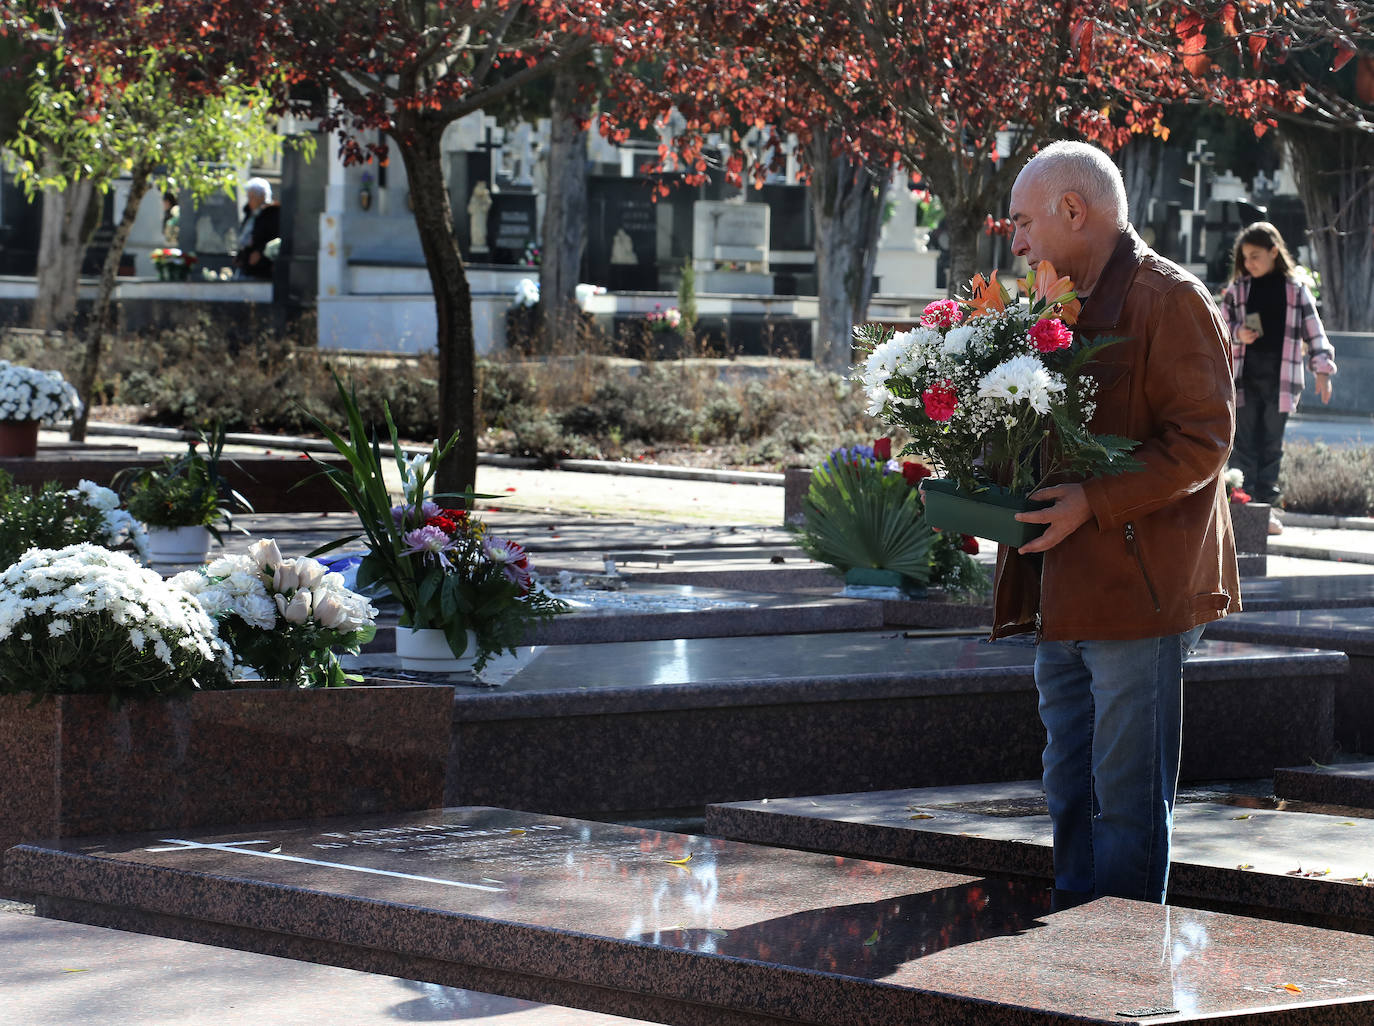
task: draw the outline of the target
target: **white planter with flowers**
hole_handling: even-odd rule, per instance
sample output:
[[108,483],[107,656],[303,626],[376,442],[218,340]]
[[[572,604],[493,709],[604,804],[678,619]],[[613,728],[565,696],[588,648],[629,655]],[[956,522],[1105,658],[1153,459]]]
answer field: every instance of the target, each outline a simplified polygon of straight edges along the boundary
[[413,629],[408,627],[396,627],[396,651],[403,670],[440,673],[473,673],[479,652],[476,633],[471,630],[465,631],[466,643],[463,654],[455,656],[444,631],[436,628]]
[[150,565],[157,569],[182,569],[202,565],[207,561],[212,539],[209,528],[199,525],[175,527],[148,526],[147,530]]

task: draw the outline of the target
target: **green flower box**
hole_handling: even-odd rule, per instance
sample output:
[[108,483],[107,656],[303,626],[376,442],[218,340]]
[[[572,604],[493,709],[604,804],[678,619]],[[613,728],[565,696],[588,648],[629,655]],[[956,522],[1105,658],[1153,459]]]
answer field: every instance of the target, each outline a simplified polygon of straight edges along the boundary
[[926,587],[906,575],[894,570],[857,567],[847,570],[844,578],[847,586],[882,587],[896,588],[909,598],[924,598],[927,592]]
[[925,505],[925,519],[930,526],[990,540],[1013,547],[1023,545],[1044,533],[1045,525],[1023,523],[1014,519],[1016,513],[1046,508],[1050,503],[1030,500],[1024,495],[1011,493],[1001,487],[990,485],[984,490],[972,495],[961,489],[953,480],[930,478],[922,482]]

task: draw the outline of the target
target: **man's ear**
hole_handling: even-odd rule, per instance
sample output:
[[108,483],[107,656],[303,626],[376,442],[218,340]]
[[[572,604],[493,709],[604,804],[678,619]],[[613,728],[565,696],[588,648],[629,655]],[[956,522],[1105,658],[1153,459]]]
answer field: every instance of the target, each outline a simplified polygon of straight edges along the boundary
[[1062,208],[1070,222],[1071,229],[1075,231],[1083,229],[1086,225],[1087,205],[1081,194],[1074,191],[1070,191],[1063,194],[1061,201]]

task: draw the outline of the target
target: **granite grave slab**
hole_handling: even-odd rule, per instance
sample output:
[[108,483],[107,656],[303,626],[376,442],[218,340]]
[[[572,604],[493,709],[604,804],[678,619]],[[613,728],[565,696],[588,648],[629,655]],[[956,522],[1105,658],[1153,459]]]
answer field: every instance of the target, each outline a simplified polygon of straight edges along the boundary
[[1311,764],[1304,766],[1277,768],[1274,777],[1274,793],[1279,798],[1368,809],[1374,809],[1374,762],[1363,761],[1320,765]]
[[[855,794],[781,798],[707,806],[706,832],[722,837],[864,858],[908,862],[967,872],[1019,874],[1048,881],[1053,878],[1050,822],[1038,780],[992,785],[970,785]],[[1171,901],[1192,899],[1272,913],[1291,913],[1331,918],[1367,933],[1374,932],[1374,819],[1359,811],[1327,806],[1307,806],[1204,788],[1182,791],[1176,809],[1169,893]]]
[[[1033,647],[1016,643],[988,644],[972,636],[910,637],[900,632],[851,632],[778,637],[689,639],[524,649],[518,670],[498,689],[457,686],[445,803],[496,805],[561,814],[697,807],[711,801],[1021,779],[1038,774],[1044,741],[1033,680]],[[1274,767],[1330,757],[1332,690],[1346,667],[1341,653],[1205,642],[1186,668],[1184,770],[1187,780],[1269,775]],[[394,673],[383,656],[372,656],[370,673],[384,680]]]
[[0,911],[0,1022],[21,1026],[262,1026],[277,1024],[301,1026],[393,1026],[397,1022],[429,1022],[495,1018],[504,1026],[633,1026],[637,1020],[271,956]]
[[501,810],[465,808],[426,813],[270,826],[229,833],[157,834],[15,849],[7,867],[13,881],[35,894],[44,915],[394,975],[436,983],[688,1026],[782,1023],[870,1026],[969,1023],[992,1026],[1124,1021],[1286,1024],[1350,1023],[1374,1015],[1374,937],[1108,898],[1055,912],[1043,886]]
[[1238,613],[1208,626],[1208,637],[1263,644],[1291,645],[1345,652],[1350,659],[1350,674],[1335,686],[1335,738],[1344,750],[1358,752],[1374,751],[1374,611],[1367,608],[1308,608]]
[[1241,585],[1242,605],[1247,613],[1282,609],[1337,608],[1367,607],[1374,606],[1374,575],[1366,573],[1348,573],[1344,574],[1305,574],[1248,579]]

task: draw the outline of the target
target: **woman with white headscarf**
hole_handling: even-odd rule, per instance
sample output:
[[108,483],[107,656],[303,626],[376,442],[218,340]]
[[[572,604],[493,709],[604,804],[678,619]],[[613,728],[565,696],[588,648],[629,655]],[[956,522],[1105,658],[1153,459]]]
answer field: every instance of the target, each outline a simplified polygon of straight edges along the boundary
[[269,280],[273,277],[273,261],[264,254],[267,244],[280,237],[280,205],[272,202],[272,187],[265,179],[256,177],[249,180],[245,187],[246,199],[238,234],[238,248],[235,257],[236,277]]

